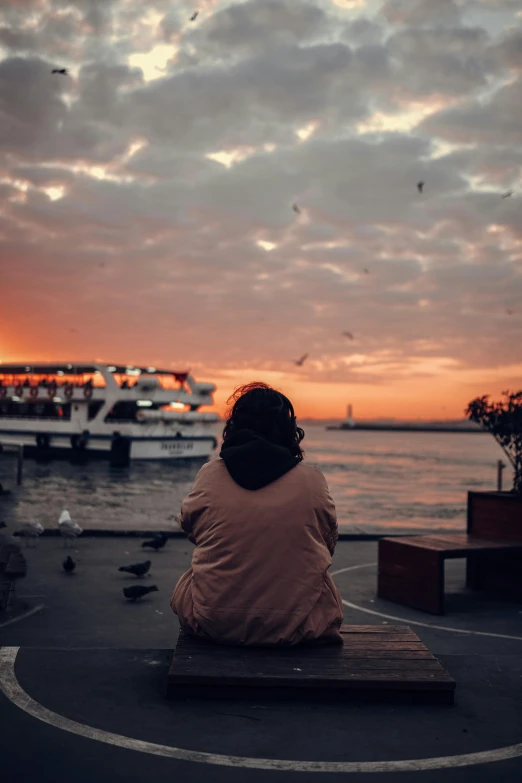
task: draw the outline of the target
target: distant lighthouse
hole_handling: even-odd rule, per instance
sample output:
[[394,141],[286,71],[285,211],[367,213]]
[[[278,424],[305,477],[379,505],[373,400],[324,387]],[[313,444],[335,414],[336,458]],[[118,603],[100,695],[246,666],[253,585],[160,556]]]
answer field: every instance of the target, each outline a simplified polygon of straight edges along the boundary
[[353,413],[352,404],[348,404],[347,409],[347,416],[345,420],[342,424],[343,427],[351,428],[355,427],[355,422],[353,418]]

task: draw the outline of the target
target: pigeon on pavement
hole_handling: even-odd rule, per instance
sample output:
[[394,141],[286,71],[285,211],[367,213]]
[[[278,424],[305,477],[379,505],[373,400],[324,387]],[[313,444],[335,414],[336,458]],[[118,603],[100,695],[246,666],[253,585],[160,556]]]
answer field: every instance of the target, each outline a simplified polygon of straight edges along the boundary
[[158,591],[158,587],[155,585],[150,586],[138,585],[134,585],[132,586],[123,588],[123,593],[126,598],[133,602],[137,601],[150,592]]
[[149,570],[151,565],[151,561],[150,560],[140,563],[136,563],[129,566],[122,566],[117,569],[121,572],[125,572],[140,577],[144,576]]
[[150,540],[147,540],[142,543],[142,548],[150,548],[156,551],[163,548],[167,541],[167,536],[164,534],[160,534],[162,535],[157,536]]
[[76,566],[76,562],[73,560],[71,556],[69,556],[63,561],[62,566],[64,570],[67,574],[71,574],[74,570]]

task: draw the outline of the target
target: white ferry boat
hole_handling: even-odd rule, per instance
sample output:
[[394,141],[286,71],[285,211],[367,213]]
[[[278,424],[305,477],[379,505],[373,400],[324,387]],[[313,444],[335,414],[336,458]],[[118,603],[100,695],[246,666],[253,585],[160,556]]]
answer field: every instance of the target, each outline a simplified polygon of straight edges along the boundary
[[122,365],[71,363],[0,364],[0,444],[23,444],[25,454],[57,456],[106,457],[114,463],[124,464],[130,460],[188,458],[207,458],[217,446],[216,431],[219,418],[216,413],[199,411],[199,407],[213,404],[214,383],[197,383],[190,373]]

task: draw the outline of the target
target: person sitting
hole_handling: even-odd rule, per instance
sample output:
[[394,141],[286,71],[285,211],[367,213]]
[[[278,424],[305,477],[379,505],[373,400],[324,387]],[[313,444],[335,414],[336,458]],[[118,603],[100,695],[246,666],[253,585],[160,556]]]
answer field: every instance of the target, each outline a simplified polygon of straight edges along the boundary
[[185,630],[208,640],[224,644],[254,646],[289,646],[310,642],[343,643],[339,629],[343,619],[342,601],[334,582],[328,573],[338,536],[335,506],[321,470],[303,462],[304,454],[300,446],[305,432],[297,426],[292,404],[286,396],[263,383],[255,382],[237,389],[228,402],[232,404],[224,429],[220,455],[203,466],[197,475],[192,489],[181,504],[180,525],[195,546],[190,569],[178,580],[171,599],[171,607]]

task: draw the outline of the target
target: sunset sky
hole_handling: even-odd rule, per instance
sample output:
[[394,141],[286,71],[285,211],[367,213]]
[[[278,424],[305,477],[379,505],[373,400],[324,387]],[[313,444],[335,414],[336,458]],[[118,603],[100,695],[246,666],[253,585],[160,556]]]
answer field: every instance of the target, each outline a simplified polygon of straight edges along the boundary
[[[191,370],[198,380],[216,382],[218,411],[236,384],[262,379],[290,394],[300,417],[343,417],[350,401],[356,417],[459,418],[474,395],[522,389],[522,8],[520,0],[203,0],[198,3],[168,0],[0,0],[0,361],[93,360]],[[66,67],[69,75],[51,75],[51,69]],[[310,354],[301,368],[294,359]]]

